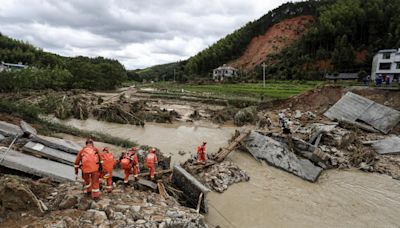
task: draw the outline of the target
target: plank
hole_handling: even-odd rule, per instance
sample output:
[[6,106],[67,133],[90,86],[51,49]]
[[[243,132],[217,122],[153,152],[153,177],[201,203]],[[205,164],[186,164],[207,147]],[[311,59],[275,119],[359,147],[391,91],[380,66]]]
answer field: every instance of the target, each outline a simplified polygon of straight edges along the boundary
[[239,143],[243,141],[250,133],[252,131],[249,129],[247,129],[242,132],[241,132],[239,136],[232,141],[228,146],[224,148],[216,155],[215,160],[215,161],[220,162],[221,162],[237,147]]

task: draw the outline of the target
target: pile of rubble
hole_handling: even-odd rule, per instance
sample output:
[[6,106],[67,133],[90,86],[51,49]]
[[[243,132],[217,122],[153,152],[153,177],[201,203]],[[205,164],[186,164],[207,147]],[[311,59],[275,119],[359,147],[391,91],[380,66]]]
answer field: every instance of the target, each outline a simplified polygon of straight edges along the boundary
[[224,162],[216,164],[205,169],[200,173],[195,175],[197,179],[201,182],[207,187],[221,193],[228,189],[228,186],[236,183],[249,181],[250,177],[246,173],[246,172],[242,170],[235,164],[229,161],[224,161]]
[[59,185],[40,180],[36,181],[11,175],[5,175],[0,178],[0,217],[2,225],[10,227],[16,226],[35,227],[80,227],[84,226],[97,227],[122,227],[126,226],[137,227],[207,227],[204,222],[204,217],[195,210],[180,206],[173,198],[164,199],[161,195],[151,192],[138,191],[129,186],[117,183],[113,192],[109,194],[104,193],[99,201],[94,201],[88,196],[83,195],[82,191],[82,187],[80,183],[67,182]]
[[[364,171],[384,173],[396,178],[400,177],[400,164],[395,154],[400,152],[400,137],[394,135],[384,136],[390,132],[396,132],[396,127],[400,121],[400,112],[353,93],[348,92],[335,104],[328,109],[324,108],[323,113],[317,113],[288,108],[281,110],[269,111],[263,114],[268,124],[263,127],[257,127],[258,131],[253,131],[243,144],[242,148],[248,151],[257,159],[263,160],[272,165],[312,182],[316,181],[323,170],[334,168],[358,168]],[[290,128],[291,134],[283,134],[277,114],[279,112],[285,113],[285,120]]]

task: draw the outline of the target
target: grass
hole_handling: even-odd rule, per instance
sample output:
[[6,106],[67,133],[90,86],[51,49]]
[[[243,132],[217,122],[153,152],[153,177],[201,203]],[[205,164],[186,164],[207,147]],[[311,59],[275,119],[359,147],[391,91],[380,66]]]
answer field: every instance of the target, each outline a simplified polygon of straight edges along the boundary
[[170,82],[160,82],[152,84],[145,84],[141,87],[154,87],[160,89],[166,89],[170,92],[175,92],[180,93],[182,89],[186,92],[188,91],[197,95],[218,97],[221,98],[239,98],[244,99],[249,98],[253,100],[258,100],[264,98],[284,99],[311,89],[324,83],[320,81],[267,81],[265,89],[261,83],[246,83],[224,84],[206,84],[202,85],[192,84],[178,84]]

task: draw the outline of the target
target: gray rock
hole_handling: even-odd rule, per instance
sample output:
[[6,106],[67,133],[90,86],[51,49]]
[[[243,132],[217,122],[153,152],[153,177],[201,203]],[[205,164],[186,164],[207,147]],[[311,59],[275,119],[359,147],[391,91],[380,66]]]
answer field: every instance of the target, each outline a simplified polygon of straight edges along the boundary
[[62,201],[59,205],[59,209],[67,209],[74,208],[78,203],[78,197],[75,195],[66,195]]
[[139,206],[131,206],[131,210],[134,212],[138,213],[140,211],[141,207]]
[[24,133],[30,136],[38,135],[37,134],[37,133],[36,129],[32,127],[32,126],[25,122],[26,121],[21,120],[20,125],[21,128]]
[[126,219],[125,215],[121,212],[114,212],[112,216],[112,219],[115,220],[121,220],[125,221]]
[[14,137],[18,135],[19,136],[23,135],[23,131],[22,130],[19,126],[2,121],[0,121],[0,134],[7,136]]
[[93,224],[95,225],[99,225],[103,223],[107,220],[107,216],[105,212],[103,211],[99,211],[95,210],[93,215]]
[[53,224],[49,227],[54,228],[67,228],[68,226],[68,224],[64,221],[66,220],[61,220],[59,221],[55,224]]
[[0,142],[4,140],[5,138],[5,136],[4,135],[0,134]]

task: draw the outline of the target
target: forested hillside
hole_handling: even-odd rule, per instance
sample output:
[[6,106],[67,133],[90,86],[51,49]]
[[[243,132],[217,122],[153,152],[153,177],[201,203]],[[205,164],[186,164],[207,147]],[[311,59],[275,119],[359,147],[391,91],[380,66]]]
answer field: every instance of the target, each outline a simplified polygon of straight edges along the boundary
[[[182,74],[189,77],[209,77],[213,69],[224,64],[230,64],[245,70],[248,77],[260,78],[262,70],[259,64],[263,62],[267,63],[267,73],[269,78],[290,79],[322,79],[325,72],[360,72],[369,73],[373,56],[378,50],[388,48],[400,48],[400,1],[390,0],[309,0],[309,1],[285,4],[271,11],[256,21],[250,22],[187,60]],[[261,48],[260,40],[269,34],[268,30],[282,22],[301,17],[302,16],[314,17],[314,21],[301,36],[291,40],[289,44],[282,49],[278,48],[275,53],[267,52],[268,48]],[[166,73],[159,69],[156,74],[161,75]],[[264,42],[275,42],[269,38],[265,38]],[[272,36],[279,37],[275,30]],[[253,45],[253,40],[258,40],[257,44]]]
[[69,89],[73,88],[88,89],[112,89],[126,79],[126,72],[123,66],[116,60],[106,59],[102,57],[93,58],[83,57],[65,57],[44,51],[24,42],[16,40],[0,34],[0,61],[11,63],[16,63],[20,62],[29,65],[30,69],[8,72],[0,72],[0,91],[9,91],[25,89],[40,89],[44,88],[61,89]]
[[400,48],[400,1],[386,0],[339,0],[334,4],[320,8],[317,23],[310,29],[308,33],[292,45],[276,55],[269,57],[269,61],[268,74],[283,78],[294,78],[315,79],[320,78],[325,71],[351,72],[370,71],[373,56],[378,50],[386,48]]

